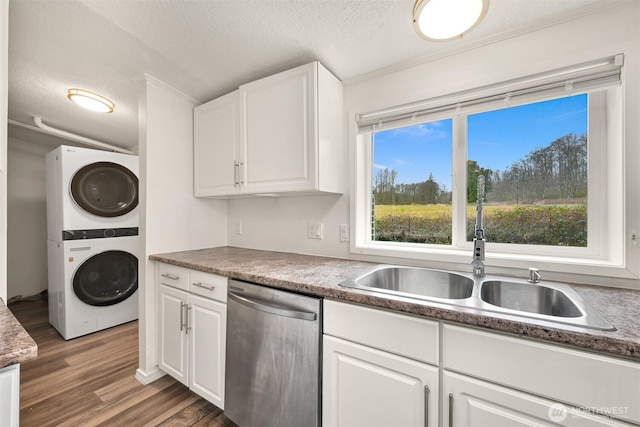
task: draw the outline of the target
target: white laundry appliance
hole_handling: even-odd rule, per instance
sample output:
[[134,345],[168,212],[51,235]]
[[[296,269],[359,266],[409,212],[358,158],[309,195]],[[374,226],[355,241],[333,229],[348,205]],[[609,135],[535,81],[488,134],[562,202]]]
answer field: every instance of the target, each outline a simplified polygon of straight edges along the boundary
[[138,236],[133,236],[58,241],[48,240],[49,286],[48,293],[50,322],[66,340],[138,319]]
[[67,146],[61,146],[46,155],[47,199],[48,278],[49,320],[66,340],[138,319],[138,156]]
[[137,235],[138,219],[138,156],[70,146],[61,146],[46,155],[47,205],[48,240],[61,241],[80,237],[84,238],[103,237],[95,235],[96,230],[103,230],[110,237]]

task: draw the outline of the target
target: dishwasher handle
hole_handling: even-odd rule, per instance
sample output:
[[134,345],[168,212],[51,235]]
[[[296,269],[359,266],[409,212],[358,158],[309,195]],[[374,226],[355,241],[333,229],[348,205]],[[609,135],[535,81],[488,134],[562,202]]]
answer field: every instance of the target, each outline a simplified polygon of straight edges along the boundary
[[261,311],[286,317],[311,321],[315,321],[317,317],[317,314],[312,312],[307,312],[289,309],[258,302],[236,294],[232,292],[228,292],[228,297],[242,305]]

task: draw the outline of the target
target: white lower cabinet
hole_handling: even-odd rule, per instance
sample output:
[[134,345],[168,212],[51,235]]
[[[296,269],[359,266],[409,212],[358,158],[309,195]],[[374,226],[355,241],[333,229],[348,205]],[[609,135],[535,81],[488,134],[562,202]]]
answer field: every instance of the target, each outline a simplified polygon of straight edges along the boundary
[[585,408],[578,408],[462,375],[445,371],[443,378],[443,425],[451,427],[480,427],[557,426],[580,427],[615,426],[630,426],[630,424],[594,414],[592,410]]
[[189,348],[188,341],[189,337],[184,329],[185,319],[184,308],[188,303],[190,293],[161,285],[159,294],[160,302],[159,312],[160,318],[160,368],[182,383],[188,386],[188,352]]
[[[474,426],[483,424],[468,421],[474,417],[495,412],[494,416],[504,415],[507,420],[518,414],[522,420],[530,417],[540,422],[526,425],[563,425],[567,426],[600,425],[629,425],[621,421],[640,423],[640,364],[632,361],[609,357],[574,349],[487,331],[445,324],[443,328],[443,357],[442,364],[445,374],[444,401],[449,399],[449,394],[454,394],[454,426]],[[460,384],[460,378],[454,383],[454,377],[449,371],[486,381],[478,383],[468,380],[464,387],[473,387],[468,390],[463,387],[452,388],[452,384]],[[446,408],[444,414],[447,421],[450,408]],[[568,412],[566,417],[561,418],[563,408]],[[457,394],[463,403],[455,404]],[[608,417],[621,419],[617,423]],[[540,396],[545,399],[536,399],[532,396]],[[486,384],[483,389],[477,384]],[[503,408],[512,408],[511,413]],[[499,425],[518,425],[505,423]]]
[[389,426],[498,427],[536,426],[560,426],[579,427],[640,425],[640,363],[557,345],[476,328],[466,327],[354,304],[325,300],[323,319],[323,427]]
[[424,361],[436,364],[438,359],[438,323],[412,316],[350,304],[324,300],[323,371],[323,395],[322,422],[324,427],[356,427],[387,426],[420,427],[438,425],[439,379],[439,368]]
[[198,394],[222,409],[224,409],[224,389],[226,326],[226,304],[193,295],[190,298],[190,324],[192,328],[190,332],[190,380],[189,387]]
[[7,427],[19,427],[19,396],[20,392],[19,388],[20,380],[20,364],[14,364],[0,369],[0,426]]
[[324,427],[331,426],[351,427],[426,426],[437,426],[439,368],[330,336],[325,336],[323,340],[323,423]]
[[[159,303],[160,337],[159,366],[163,370],[201,396],[224,410],[224,386],[226,339],[226,278],[187,269],[159,264]],[[168,283],[183,287],[188,285],[190,292],[162,283]]]

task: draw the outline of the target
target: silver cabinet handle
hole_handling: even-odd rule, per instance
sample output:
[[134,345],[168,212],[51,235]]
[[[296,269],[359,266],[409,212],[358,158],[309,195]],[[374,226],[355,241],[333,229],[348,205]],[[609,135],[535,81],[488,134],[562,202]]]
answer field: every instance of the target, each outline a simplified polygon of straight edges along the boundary
[[209,290],[209,291],[213,291],[215,290],[215,286],[211,285],[212,286],[207,286],[205,285],[201,282],[193,282],[192,284],[197,287],[198,287]]
[[427,427],[429,426],[429,412],[428,407],[429,393],[430,391],[428,385],[425,385],[424,388],[424,426]]
[[182,300],[180,303],[180,331],[182,332],[185,326],[184,321],[184,307],[188,305],[183,302]]
[[312,312],[305,312],[271,305],[255,301],[249,299],[230,292],[228,292],[228,297],[237,302],[253,309],[261,311],[286,317],[313,321],[317,319],[317,314]]
[[453,427],[453,402],[454,396],[450,392],[449,397],[449,427]]
[[167,278],[173,280],[178,280],[180,278],[179,276],[168,273],[163,273],[165,274],[161,274],[161,277]]
[[238,168],[239,174],[239,185],[243,185],[244,183],[243,179],[242,178],[242,166],[244,166],[244,162],[240,161],[239,164]]
[[191,331],[191,326],[189,326],[189,311],[193,308],[185,303],[186,309],[185,323],[186,327],[185,330],[185,334],[187,334],[188,336],[190,329]]
[[239,162],[238,160],[234,160],[234,187],[238,187],[240,184],[240,179]]
[[429,393],[430,391],[428,385],[425,385],[424,388],[424,426],[427,427],[429,426],[429,412],[428,407]]

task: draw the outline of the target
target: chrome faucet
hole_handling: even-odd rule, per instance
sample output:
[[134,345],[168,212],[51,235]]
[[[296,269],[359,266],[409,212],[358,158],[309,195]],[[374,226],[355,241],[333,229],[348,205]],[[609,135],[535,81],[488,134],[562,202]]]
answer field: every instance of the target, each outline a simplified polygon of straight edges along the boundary
[[476,211],[475,234],[473,241],[473,259],[471,263],[474,277],[485,277],[485,244],[483,222],[483,201],[485,189],[485,179],[484,175],[479,175],[477,179],[477,192]]

